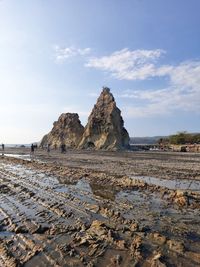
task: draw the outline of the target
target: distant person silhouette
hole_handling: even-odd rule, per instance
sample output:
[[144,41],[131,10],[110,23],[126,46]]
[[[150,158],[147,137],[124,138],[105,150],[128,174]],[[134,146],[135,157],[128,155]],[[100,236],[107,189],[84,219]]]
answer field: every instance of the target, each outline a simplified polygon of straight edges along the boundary
[[2,142],[2,155],[4,155],[5,146]]
[[35,148],[33,144],[31,146],[31,151],[30,156],[32,160],[34,156],[34,150]]
[[50,144],[48,144],[47,147],[47,152],[49,156],[50,153]]
[[67,145],[63,144],[61,146],[61,153],[65,153],[66,151],[66,146]]

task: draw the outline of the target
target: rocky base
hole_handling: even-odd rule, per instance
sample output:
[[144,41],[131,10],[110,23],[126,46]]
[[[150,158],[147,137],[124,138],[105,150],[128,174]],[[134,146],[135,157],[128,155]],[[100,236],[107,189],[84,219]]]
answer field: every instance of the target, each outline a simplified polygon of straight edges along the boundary
[[[136,178],[131,178],[126,175],[119,175],[86,168],[69,167],[53,162],[29,161],[20,159],[3,157],[0,161],[0,266],[91,266],[120,266],[124,267],[135,266],[198,266],[200,257],[200,221],[198,213],[200,206],[200,195],[196,192],[189,190],[182,190],[170,189],[160,186],[149,184]],[[105,160],[109,162],[107,153]]]

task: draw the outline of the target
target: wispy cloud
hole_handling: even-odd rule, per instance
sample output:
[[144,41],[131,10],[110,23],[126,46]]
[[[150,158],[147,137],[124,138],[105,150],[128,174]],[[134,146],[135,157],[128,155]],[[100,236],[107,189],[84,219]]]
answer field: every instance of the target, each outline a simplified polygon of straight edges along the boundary
[[165,73],[169,78],[169,87],[157,90],[140,90],[133,91],[129,90],[118,96],[124,98],[130,98],[135,99],[136,102],[139,101],[140,105],[139,107],[127,106],[124,109],[126,116],[133,117],[142,117],[159,116],[165,114],[170,114],[176,111],[193,112],[200,113],[200,61],[188,61],[180,64],[176,66],[165,66]]
[[156,69],[156,65],[155,65],[157,61],[165,51],[160,49],[152,50],[135,50],[131,51],[127,48],[117,51],[108,56],[90,58],[88,62],[84,66],[102,70],[111,73],[111,75],[118,79],[123,80],[123,79],[128,80],[143,80],[149,77],[157,76],[158,74]]
[[55,52],[55,56],[56,62],[61,63],[62,63],[68,59],[72,57],[80,56],[84,56],[89,54],[91,50],[90,48],[77,48],[73,46],[67,47],[61,47],[57,45],[54,48]]
[[168,87],[157,90],[147,90],[127,91],[122,93],[119,97],[131,99],[130,98],[134,99],[138,106],[128,106],[124,107],[123,111],[127,116],[136,117],[142,117],[157,116],[165,114],[170,114],[176,111],[195,112],[200,113],[200,61],[188,61],[173,65],[162,65],[158,62],[162,55],[166,53],[165,51],[160,49],[150,50],[130,50],[126,48],[119,51],[116,51],[110,55],[107,56],[90,58],[86,64],[85,67],[95,68],[107,72],[117,79],[122,80],[145,80],[149,78],[160,77],[168,77]]
[[[174,65],[164,65],[160,64],[159,59],[166,53],[163,49],[147,50],[130,50],[126,48],[119,51],[116,51],[107,56],[99,57],[90,57],[85,64],[86,67],[95,68],[107,72],[113,77],[119,80],[144,80],[157,77],[168,77],[168,85],[164,88],[157,90],[134,90],[125,91],[117,97],[134,99],[136,104],[124,107],[123,112],[126,116],[137,117],[149,117],[170,114],[177,111],[192,112],[200,113],[200,61],[187,61]],[[74,47],[68,47],[62,48],[56,45],[55,49],[57,62],[62,62],[71,57],[78,56],[84,56],[89,54],[91,50],[90,48],[78,49]],[[79,111],[80,115],[86,116],[89,113],[84,111]],[[91,93],[90,96],[97,97],[96,93]]]

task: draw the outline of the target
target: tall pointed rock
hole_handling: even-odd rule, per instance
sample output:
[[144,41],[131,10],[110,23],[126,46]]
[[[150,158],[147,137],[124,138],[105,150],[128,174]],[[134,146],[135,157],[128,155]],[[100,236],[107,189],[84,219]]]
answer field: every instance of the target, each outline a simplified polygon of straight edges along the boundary
[[129,135],[127,131],[124,127],[124,122],[121,116],[121,112],[117,106],[114,98],[110,91],[110,89],[105,87],[102,91],[88,119],[88,122],[86,126],[81,140],[79,144],[79,148],[87,148],[102,149],[111,150],[124,149],[129,147]]

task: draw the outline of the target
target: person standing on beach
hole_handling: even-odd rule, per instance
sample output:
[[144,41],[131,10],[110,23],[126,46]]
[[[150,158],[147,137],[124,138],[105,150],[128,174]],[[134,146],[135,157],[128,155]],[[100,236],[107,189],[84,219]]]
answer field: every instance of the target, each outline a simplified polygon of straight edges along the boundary
[[5,145],[2,143],[2,156],[4,156]]
[[31,147],[31,151],[30,156],[32,160],[34,156],[34,145],[32,143]]
[[50,144],[48,144],[47,147],[47,152],[49,156],[50,153]]
[[61,153],[65,153],[66,151],[66,145],[65,144],[61,144]]

